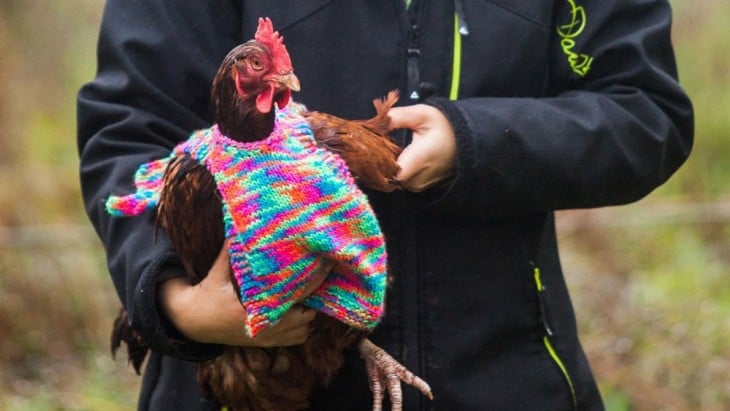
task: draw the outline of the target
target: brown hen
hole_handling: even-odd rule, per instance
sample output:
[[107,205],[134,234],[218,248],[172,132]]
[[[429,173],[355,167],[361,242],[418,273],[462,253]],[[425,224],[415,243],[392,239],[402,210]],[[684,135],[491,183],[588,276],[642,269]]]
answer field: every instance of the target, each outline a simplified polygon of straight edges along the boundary
[[[366,362],[376,408],[380,407],[385,389],[389,391],[394,411],[401,408],[400,382],[384,386],[382,382],[393,376],[414,386],[431,398],[430,387],[366,338],[368,332],[350,327],[319,312],[311,324],[312,332],[306,342],[299,346],[271,349],[228,346],[220,357],[199,365],[198,378],[203,389],[232,410],[250,411],[299,410],[308,408],[310,394],[316,387],[327,385],[342,366],[346,349],[358,347]],[[224,60],[213,82],[211,98],[215,119],[222,133],[237,141],[253,141],[266,138],[274,128],[274,103],[282,107],[288,103],[291,91],[298,91],[299,85],[281,39],[268,20],[260,20],[256,38],[233,49]],[[206,276],[224,243],[224,227],[221,201],[212,175],[205,167],[190,157],[179,156],[168,165],[157,211],[159,225],[167,231],[190,282],[195,285]],[[398,93],[392,90],[384,100],[374,99],[376,115],[368,120],[345,120],[329,114],[312,111],[305,113],[318,145],[341,156],[359,185],[381,191],[391,191],[398,188],[394,178],[398,170],[396,159],[401,149],[389,139],[390,121],[387,112],[397,101]],[[112,351],[116,352],[123,340],[127,343],[130,360],[138,373],[147,351],[144,341],[129,326],[126,313],[123,309],[115,323],[112,338]],[[237,288],[237,283],[231,275],[232,284]]]

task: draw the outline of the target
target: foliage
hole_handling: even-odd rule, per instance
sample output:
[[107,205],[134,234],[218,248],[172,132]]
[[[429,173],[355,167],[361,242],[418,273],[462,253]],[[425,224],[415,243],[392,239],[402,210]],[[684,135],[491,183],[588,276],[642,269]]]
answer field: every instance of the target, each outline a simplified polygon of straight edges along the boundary
[[727,267],[730,260],[730,144],[730,54],[724,52],[729,36],[726,23],[730,17],[730,9],[719,0],[696,2],[674,0],[675,24],[673,36],[681,81],[693,100],[696,116],[696,141],[691,157],[669,182],[647,198],[634,205],[612,209],[562,213],[561,241],[566,275],[571,286],[585,348],[607,398],[620,399],[614,410],[722,410],[730,408],[730,341],[727,337],[730,329],[730,287]]
[[80,84],[93,76],[95,45],[102,3],[91,0],[76,0],[61,2],[25,1],[0,1],[0,118],[0,173],[4,182],[0,194],[0,359],[0,410],[112,410],[133,409],[139,382],[122,361],[114,362],[108,352],[108,337],[117,301],[105,270],[101,248],[83,214],[78,183],[78,164],[75,146],[75,94]]
[[[664,186],[637,204],[613,209],[561,212],[559,218],[561,248],[566,276],[573,295],[584,345],[600,384],[609,410],[730,410],[730,288],[727,278],[730,255],[730,138],[730,54],[724,52],[730,37],[726,28],[730,10],[722,0],[672,0],[675,11],[674,37],[681,80],[693,99],[696,111],[696,144],[689,162]],[[140,382],[122,358],[114,362],[108,352],[108,333],[118,303],[104,266],[102,250],[84,215],[80,200],[75,142],[75,93],[81,84],[93,77],[95,44],[102,4],[95,0],[70,0],[58,2],[0,0],[0,122],[0,169],[4,186],[0,193],[0,336],[0,409],[114,410],[133,409]]]

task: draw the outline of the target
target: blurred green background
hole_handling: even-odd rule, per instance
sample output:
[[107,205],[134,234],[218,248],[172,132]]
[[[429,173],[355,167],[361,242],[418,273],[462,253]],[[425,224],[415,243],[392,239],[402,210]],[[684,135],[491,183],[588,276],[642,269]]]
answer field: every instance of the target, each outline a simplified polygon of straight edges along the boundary
[[[676,16],[673,35],[682,82],[694,101],[697,121],[695,150],[687,164],[664,186],[640,202],[625,207],[560,212],[558,218],[564,269],[571,288],[584,344],[609,410],[730,410],[730,250],[730,47],[730,6],[726,0],[672,0]],[[37,0],[0,0],[0,147],[0,410],[134,410],[139,381],[123,357],[114,362],[109,354],[108,336],[118,303],[105,268],[102,249],[83,213],[78,186],[75,140],[75,95],[80,85],[92,78],[95,70],[95,45],[102,4],[99,0],[66,0],[60,3]]]

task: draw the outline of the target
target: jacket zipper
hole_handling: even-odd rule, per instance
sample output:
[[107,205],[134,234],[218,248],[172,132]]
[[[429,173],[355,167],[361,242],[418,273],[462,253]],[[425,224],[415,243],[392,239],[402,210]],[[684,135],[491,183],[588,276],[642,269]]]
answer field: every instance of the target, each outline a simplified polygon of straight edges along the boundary
[[543,344],[550,357],[560,370],[569,388],[570,392],[574,411],[578,411],[577,398],[573,381],[567,368],[552,344],[552,339],[554,332],[549,322],[546,303],[544,297],[544,293],[546,288],[541,279],[540,268],[534,267],[534,278],[536,286],[538,300],[540,313],[540,321],[544,329]]
[[463,0],[455,0],[454,26],[453,43],[452,68],[451,73],[452,73],[449,96],[450,101],[458,99],[460,82],[462,51],[462,37],[470,35],[463,6]]
[[[418,272],[402,275],[400,280],[403,294],[410,290],[415,293],[415,299],[403,298],[404,302],[402,306],[404,323],[401,338],[403,359],[406,366],[418,374],[422,374],[425,367],[421,345],[424,341],[422,320],[424,310],[422,306],[423,286],[420,272],[418,251],[415,244],[418,239],[416,232],[415,214],[411,213],[401,224],[408,225],[404,231],[406,244],[413,245],[403,247],[405,266],[414,267]],[[419,43],[422,17],[424,5],[422,1],[411,0],[406,11],[407,36],[406,63],[406,84],[407,96],[411,103],[416,103],[429,96],[432,86],[421,82],[420,71],[420,61],[421,53]],[[455,100],[458,96],[461,67],[461,36],[469,35],[460,0],[456,0],[454,19],[454,46],[452,65],[452,74],[449,98]],[[423,405],[421,396],[409,389],[403,394],[409,397],[408,402],[416,405],[416,409],[421,409]],[[407,336],[415,337],[416,343],[414,347],[408,347],[407,341],[412,340]],[[404,143],[408,143],[408,137]]]
[[420,40],[420,24],[423,5],[421,1],[413,0],[406,11],[407,22],[408,26],[407,37],[407,64],[406,68],[407,72],[407,95],[411,103],[416,103],[421,99],[420,84],[420,61],[421,53],[419,44]]
[[[420,80],[420,70],[419,61],[421,54],[419,44],[420,26],[418,22],[420,15],[420,10],[413,10],[406,13],[409,17],[408,43],[407,50],[407,94],[409,99],[414,103],[419,102],[422,98],[427,98],[432,91],[433,86],[428,83],[422,83]],[[469,36],[469,30],[463,5],[463,0],[454,0],[454,22],[452,62],[450,87],[448,96],[450,100],[456,100],[459,94],[459,90],[461,70],[462,50],[462,37]]]
[[[398,279],[401,291],[401,328],[400,332],[401,352],[403,364],[417,375],[423,375],[422,340],[420,294],[421,283],[418,251],[416,245],[418,239],[416,232],[417,226],[415,213],[408,212],[408,203],[404,196],[400,196],[400,209],[405,214],[399,223],[402,237],[401,251],[403,271]],[[406,68],[406,104],[414,104],[421,100],[420,86],[420,55],[419,40],[421,16],[424,5],[422,0],[411,0],[407,8],[405,2],[401,1],[405,10],[404,20],[406,39],[406,54],[405,58]],[[422,409],[422,400],[420,395],[413,390],[403,390],[403,401],[416,409]],[[411,132],[401,134],[404,146],[410,143],[411,137]],[[406,268],[413,272],[405,272]]]

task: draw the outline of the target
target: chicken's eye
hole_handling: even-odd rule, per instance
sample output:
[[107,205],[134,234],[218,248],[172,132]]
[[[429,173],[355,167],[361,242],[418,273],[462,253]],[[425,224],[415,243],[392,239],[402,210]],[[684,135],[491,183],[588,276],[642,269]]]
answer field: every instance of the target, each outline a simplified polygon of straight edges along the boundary
[[251,60],[251,64],[252,68],[256,70],[260,70],[263,69],[263,65],[261,61],[258,59],[255,58]]

